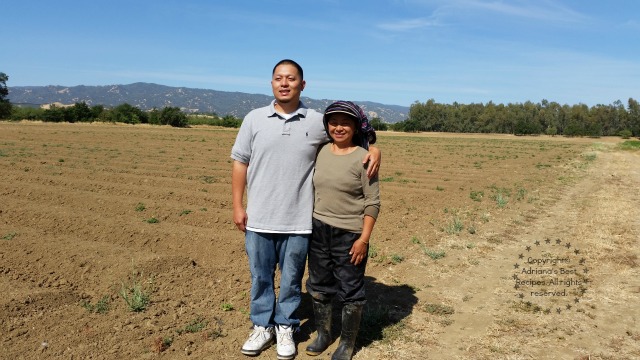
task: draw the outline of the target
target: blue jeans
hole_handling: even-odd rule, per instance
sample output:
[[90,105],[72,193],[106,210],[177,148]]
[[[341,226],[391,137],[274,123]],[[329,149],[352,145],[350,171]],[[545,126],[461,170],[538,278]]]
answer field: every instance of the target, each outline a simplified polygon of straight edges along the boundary
[[[251,277],[250,318],[253,324],[265,327],[271,327],[277,325],[289,325],[297,328],[300,324],[296,312],[301,300],[301,284],[304,272],[310,234],[282,234],[258,233],[247,230],[245,238],[246,251],[249,258]],[[276,301],[274,280],[276,264],[281,271],[279,294]]]

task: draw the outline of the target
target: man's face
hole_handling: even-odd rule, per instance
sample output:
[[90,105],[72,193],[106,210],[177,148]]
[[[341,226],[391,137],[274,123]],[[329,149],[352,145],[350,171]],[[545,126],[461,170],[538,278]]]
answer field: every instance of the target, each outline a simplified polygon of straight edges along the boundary
[[300,75],[296,67],[290,64],[280,64],[274,71],[271,83],[274,96],[279,104],[284,104],[294,102],[297,104],[300,98],[301,93],[305,86],[305,81],[300,78]]

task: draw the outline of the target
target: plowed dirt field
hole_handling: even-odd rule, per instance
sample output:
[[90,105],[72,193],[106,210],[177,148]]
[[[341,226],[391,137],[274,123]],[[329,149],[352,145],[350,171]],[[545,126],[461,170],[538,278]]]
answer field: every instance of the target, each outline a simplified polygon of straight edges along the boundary
[[[619,138],[586,139],[495,135],[407,134],[380,132],[378,145],[384,155],[380,173],[382,210],[372,238],[367,276],[367,306],[354,359],[640,359],[640,206],[640,153],[618,149]],[[250,283],[243,237],[231,221],[230,151],[237,130],[203,127],[183,129],[113,124],[0,123],[0,359],[244,359],[239,350],[250,331],[248,294]],[[295,335],[300,359],[312,359],[303,352],[314,333],[310,301],[305,292],[300,312],[302,327]],[[275,359],[274,346],[256,358]],[[316,359],[328,359],[337,342]]]

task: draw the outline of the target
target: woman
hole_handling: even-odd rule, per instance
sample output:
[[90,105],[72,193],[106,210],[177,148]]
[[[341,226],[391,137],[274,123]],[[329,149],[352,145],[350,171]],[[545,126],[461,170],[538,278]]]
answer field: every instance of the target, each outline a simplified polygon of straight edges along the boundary
[[369,241],[380,207],[378,178],[367,178],[366,167],[361,160],[367,152],[368,144],[375,142],[375,134],[361,108],[349,101],[338,101],[326,108],[323,119],[325,129],[331,140],[318,151],[313,180],[315,191],[312,235],[309,246],[307,291],[312,295],[317,337],[306,349],[307,355],[319,355],[331,344],[331,300],[336,296],[343,305],[342,316],[342,331],[339,345],[331,359],[351,359],[365,302],[364,276],[367,260]]

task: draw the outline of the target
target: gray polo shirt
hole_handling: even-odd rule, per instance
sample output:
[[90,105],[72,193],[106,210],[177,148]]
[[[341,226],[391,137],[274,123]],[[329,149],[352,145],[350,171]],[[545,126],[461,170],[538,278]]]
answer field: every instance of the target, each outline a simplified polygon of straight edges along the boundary
[[256,231],[294,233],[310,233],[312,228],[313,200],[313,170],[318,147],[329,140],[324,129],[321,114],[314,110],[306,108],[301,102],[299,107],[293,116],[287,120],[275,111],[275,100],[268,106],[253,110],[244,119],[231,152],[232,159],[248,164],[247,181],[247,213],[248,217],[247,228]]

